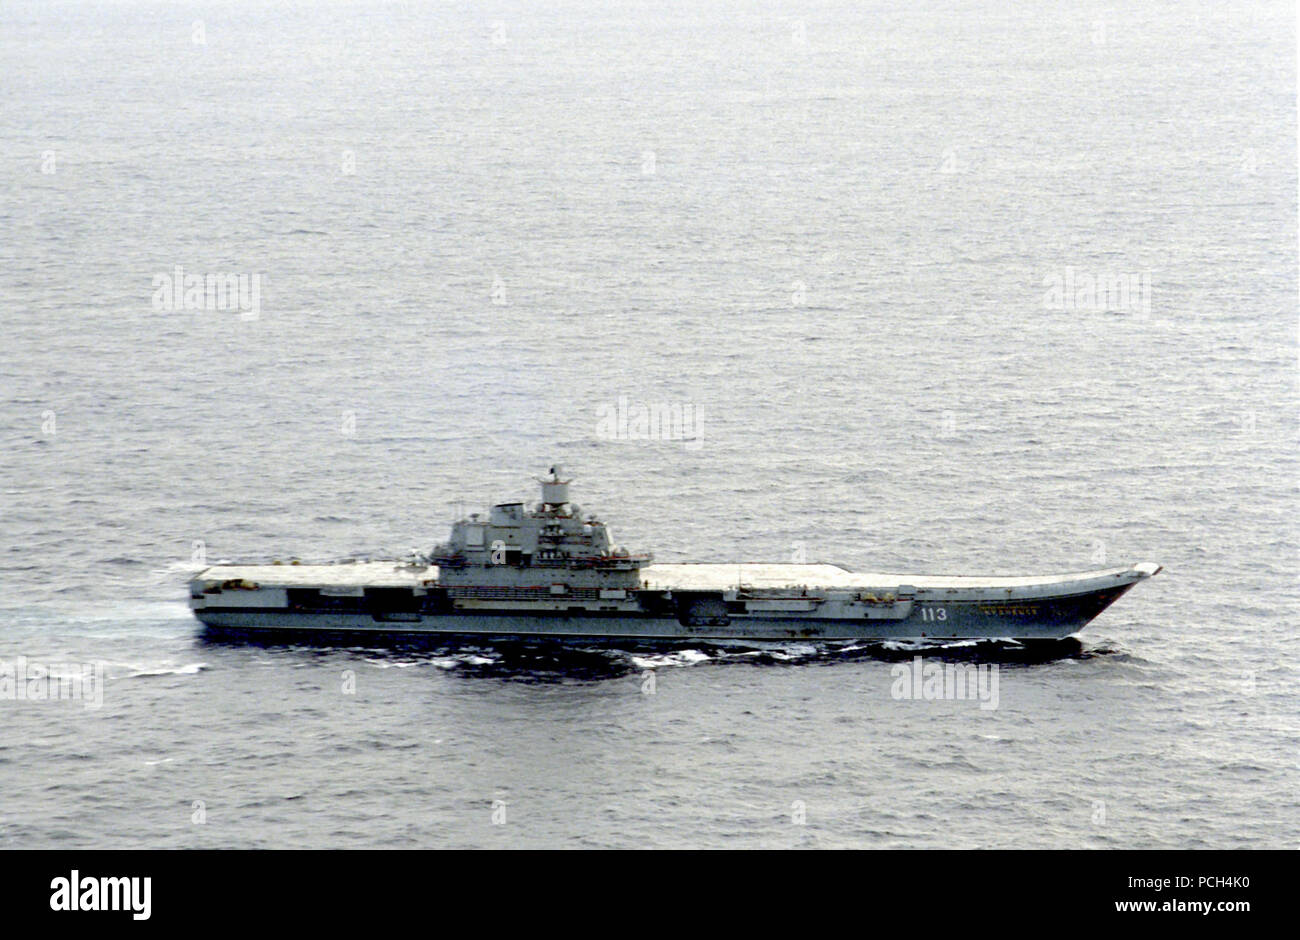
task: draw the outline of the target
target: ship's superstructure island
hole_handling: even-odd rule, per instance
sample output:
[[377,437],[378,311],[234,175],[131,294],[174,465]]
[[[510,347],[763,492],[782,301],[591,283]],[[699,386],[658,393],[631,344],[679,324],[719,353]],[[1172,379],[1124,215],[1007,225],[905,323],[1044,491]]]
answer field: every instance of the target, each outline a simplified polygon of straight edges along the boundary
[[484,519],[478,513],[454,522],[449,542],[405,561],[210,566],[191,581],[191,607],[213,634],[428,634],[480,638],[540,637],[648,641],[725,641],[866,640],[923,638],[1058,639],[1078,632],[1136,583],[1162,570],[1151,563],[1054,576],[934,576],[858,573],[830,564],[710,563],[652,564],[650,555],[630,552],[613,544],[608,527],[569,500],[569,482],[555,466],[541,483],[541,502],[529,507],[519,501],[495,505]]

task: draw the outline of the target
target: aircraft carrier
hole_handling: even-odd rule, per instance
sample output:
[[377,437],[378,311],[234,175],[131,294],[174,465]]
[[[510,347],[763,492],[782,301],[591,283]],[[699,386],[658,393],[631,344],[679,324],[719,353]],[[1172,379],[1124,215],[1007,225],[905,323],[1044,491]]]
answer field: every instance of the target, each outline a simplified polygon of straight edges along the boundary
[[190,606],[210,634],[246,636],[269,633],[321,637],[361,635],[442,635],[482,639],[547,637],[595,640],[750,642],[803,640],[984,639],[1044,640],[1065,638],[1078,632],[1138,582],[1162,570],[1153,562],[1068,574],[1017,577],[909,575],[853,572],[831,564],[716,563],[654,564],[650,556],[616,547],[606,526],[570,501],[568,481],[555,466],[541,482],[540,503],[506,502],[454,522],[449,542],[405,560],[316,564],[216,565],[199,572],[190,583]]

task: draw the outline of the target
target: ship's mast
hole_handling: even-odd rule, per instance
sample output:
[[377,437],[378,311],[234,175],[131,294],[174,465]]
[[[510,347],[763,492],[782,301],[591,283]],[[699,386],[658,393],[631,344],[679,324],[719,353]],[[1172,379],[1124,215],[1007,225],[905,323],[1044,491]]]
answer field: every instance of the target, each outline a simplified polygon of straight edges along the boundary
[[550,467],[548,476],[537,479],[542,488],[541,501],[531,512],[519,501],[492,506],[486,519],[474,514],[453,524],[450,541],[435,548],[432,558],[442,571],[440,578],[445,583],[484,586],[502,585],[555,587],[561,577],[574,588],[626,588],[639,586],[637,571],[650,558],[646,554],[632,554],[614,545],[608,528],[594,516],[582,519],[582,508],[570,501],[569,482],[558,464]]
[[571,480],[561,478],[560,474],[562,469],[558,464],[549,469],[550,477],[539,480],[542,486],[542,511],[557,514],[566,514],[562,512],[569,502],[568,486]]

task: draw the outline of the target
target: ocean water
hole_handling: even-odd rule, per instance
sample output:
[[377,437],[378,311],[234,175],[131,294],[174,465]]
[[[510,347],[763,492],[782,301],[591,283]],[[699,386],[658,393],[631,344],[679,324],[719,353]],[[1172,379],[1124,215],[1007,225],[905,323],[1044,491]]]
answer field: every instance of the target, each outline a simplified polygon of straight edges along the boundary
[[[1300,842],[1300,710],[1298,661],[1296,15],[1290,3],[949,2],[617,3],[213,2],[192,10],[161,3],[5,2],[0,14],[0,662],[99,667],[103,702],[0,700],[0,846],[21,847],[1297,847]],[[388,557],[442,539],[456,508],[533,495],[534,478],[559,461],[622,543],[668,560],[826,560],[865,570],[1033,573],[1153,560],[1167,567],[1049,655],[996,646],[647,650],[531,647],[330,649],[206,643],[185,606],[185,578],[206,559]],[[895,698],[895,669],[916,657],[998,666],[998,705]],[[242,309],[189,308],[159,295],[176,271],[236,275],[250,292]],[[680,417],[642,440],[637,419],[653,407]]]

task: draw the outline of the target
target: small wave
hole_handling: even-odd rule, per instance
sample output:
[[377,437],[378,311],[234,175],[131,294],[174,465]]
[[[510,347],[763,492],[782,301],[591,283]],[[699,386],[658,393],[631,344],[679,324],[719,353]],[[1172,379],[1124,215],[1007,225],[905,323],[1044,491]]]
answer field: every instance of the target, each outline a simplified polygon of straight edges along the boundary
[[793,661],[817,656],[825,652],[833,652],[830,648],[819,647],[811,644],[789,644],[771,647],[765,650],[766,655],[777,661]]
[[201,662],[172,667],[140,668],[126,677],[128,678],[151,677],[170,675],[194,675],[210,667],[206,663]]
[[976,639],[957,639],[917,638],[885,641],[881,644],[885,649],[897,650],[953,648],[971,647],[983,642],[1001,642],[1003,641]]
[[462,652],[448,655],[436,656],[411,660],[391,660],[365,659],[366,663],[378,669],[396,668],[401,669],[420,666],[431,666],[446,670],[454,669],[460,666],[476,666],[491,665],[497,663],[497,659],[473,653]]
[[633,664],[642,669],[651,669],[663,667],[671,667],[686,666],[711,660],[709,655],[699,650],[688,649],[679,651],[654,655],[634,655],[630,657]]
[[987,644],[993,646],[1011,648],[1020,647],[1024,645],[1012,638],[972,638],[954,639],[932,638],[913,638],[909,639],[886,640],[879,643],[879,648],[892,651],[954,649],[976,647]]

